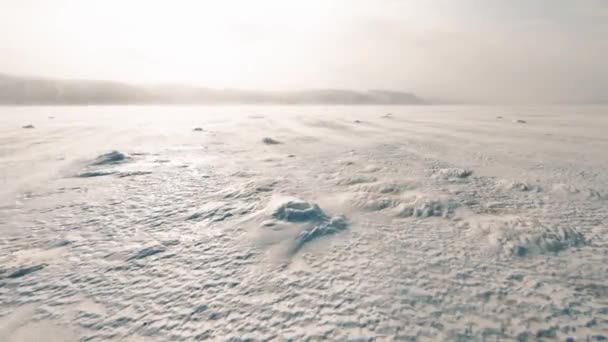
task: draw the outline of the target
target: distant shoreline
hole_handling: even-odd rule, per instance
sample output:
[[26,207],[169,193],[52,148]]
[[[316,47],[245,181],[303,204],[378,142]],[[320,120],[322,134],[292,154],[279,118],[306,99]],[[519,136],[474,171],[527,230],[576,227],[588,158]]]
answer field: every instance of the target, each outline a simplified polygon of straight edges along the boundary
[[421,105],[429,102],[412,93],[389,90],[374,90],[360,91],[344,89],[312,89],[277,91],[230,89],[217,89],[185,85],[172,85],[166,84],[146,86],[110,81],[90,80],[65,80],[23,77],[0,74],[0,105],[20,106],[25,105],[186,105],[335,105]]

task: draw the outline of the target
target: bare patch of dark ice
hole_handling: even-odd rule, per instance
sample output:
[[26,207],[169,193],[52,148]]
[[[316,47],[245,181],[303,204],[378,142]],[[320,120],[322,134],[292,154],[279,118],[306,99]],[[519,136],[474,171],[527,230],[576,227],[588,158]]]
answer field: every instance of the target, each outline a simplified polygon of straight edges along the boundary
[[143,175],[147,175],[153,173],[149,171],[130,171],[128,172],[122,172],[118,173],[118,177],[122,178],[127,177],[138,176]]
[[157,254],[161,253],[166,251],[166,248],[159,246],[155,246],[151,247],[148,247],[138,251],[130,256],[127,260],[128,261],[141,259]]
[[117,171],[106,171],[102,170],[100,171],[92,171],[80,173],[77,177],[84,178],[88,178],[105,176],[112,175],[117,173]]

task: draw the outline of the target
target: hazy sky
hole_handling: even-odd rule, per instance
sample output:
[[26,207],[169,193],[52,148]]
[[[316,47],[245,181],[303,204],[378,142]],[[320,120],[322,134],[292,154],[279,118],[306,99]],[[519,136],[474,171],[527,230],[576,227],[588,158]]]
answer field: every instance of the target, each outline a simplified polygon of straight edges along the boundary
[[55,77],[109,79],[142,82],[184,82],[213,87],[276,89],[312,88],[390,89],[412,91],[424,97],[469,101],[504,102],[556,102],[608,100],[608,0],[258,0],[0,0],[0,72]]

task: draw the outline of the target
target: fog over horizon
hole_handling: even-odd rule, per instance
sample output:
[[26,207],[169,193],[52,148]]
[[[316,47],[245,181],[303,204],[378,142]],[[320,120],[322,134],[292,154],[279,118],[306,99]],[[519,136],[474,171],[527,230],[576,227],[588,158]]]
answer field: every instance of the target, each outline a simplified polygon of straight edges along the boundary
[[556,103],[607,103],[608,95],[608,2],[603,0],[566,1],[433,0],[427,1],[364,0],[296,1],[264,0],[255,2],[242,0],[214,1],[154,1],[0,0],[0,72],[22,76],[65,79],[107,80],[137,84],[182,84],[219,89],[227,88],[272,91],[292,91],[304,89],[348,89],[358,91],[385,89],[412,93],[424,99],[464,103],[551,104]]

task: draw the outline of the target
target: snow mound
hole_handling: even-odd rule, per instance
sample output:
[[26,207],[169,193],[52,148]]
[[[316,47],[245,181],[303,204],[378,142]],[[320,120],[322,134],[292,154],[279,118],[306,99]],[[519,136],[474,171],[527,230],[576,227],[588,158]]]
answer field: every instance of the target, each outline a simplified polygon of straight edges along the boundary
[[350,159],[344,159],[346,160],[341,160],[337,162],[341,165],[347,166],[350,166],[355,164],[355,161],[354,161]]
[[273,210],[272,217],[276,219],[291,222],[297,222],[318,221],[327,220],[328,217],[317,204],[312,203],[299,199],[294,198],[283,203]]
[[568,197],[575,197],[582,198],[593,199],[600,200],[605,198],[599,191],[590,188],[586,189],[581,189],[571,184],[557,183],[552,186],[551,192],[557,195]]
[[380,211],[389,208],[393,207],[399,203],[398,201],[392,198],[385,196],[380,196],[374,193],[363,192],[356,193],[348,199],[350,206],[368,211]]
[[116,164],[124,162],[130,158],[125,154],[121,152],[115,150],[108,153],[102,154],[97,157],[97,158],[90,164],[95,166],[104,165],[109,165]]
[[468,177],[473,174],[473,171],[471,170],[459,168],[444,168],[438,170],[434,172],[432,178],[439,179],[464,179]]
[[543,191],[539,185],[535,185],[527,182],[513,181],[503,180],[498,182],[497,187],[502,190],[510,190],[524,192],[538,192]]
[[264,193],[272,192],[281,180],[277,179],[267,179],[257,178],[250,181],[226,188],[223,192],[224,194],[224,198],[239,199],[249,199],[257,196]]
[[500,219],[482,220],[473,224],[472,229],[473,236],[486,238],[489,244],[497,253],[521,257],[537,254],[555,254],[571,247],[580,247],[586,245],[586,241],[584,235],[575,228],[570,227],[550,226],[543,223],[537,220],[525,220],[521,218],[513,218],[509,219]]
[[271,145],[279,144],[282,143],[274,139],[269,137],[266,137],[262,139],[262,141],[264,144]]
[[363,169],[362,172],[368,173],[372,173],[380,171],[382,168],[376,165],[369,165]]
[[[326,236],[338,233],[348,228],[348,221],[343,215],[332,217],[327,214],[316,204],[297,198],[285,198],[278,201],[271,210],[272,220],[262,222],[262,227],[273,227],[285,224],[292,227],[296,227],[298,232],[295,236],[291,243],[290,254],[294,254],[306,244],[310,242]],[[280,225],[278,221],[284,221]]]
[[356,190],[364,192],[384,194],[397,194],[407,190],[412,190],[417,187],[413,184],[395,183],[385,182],[375,183],[371,184],[369,183],[365,184],[361,184],[356,187]]
[[235,201],[230,203],[220,201],[216,202],[210,202],[206,203],[190,214],[186,218],[187,221],[194,221],[198,222],[203,221],[207,221],[215,223],[224,221],[230,218],[232,218],[238,215],[244,215],[250,213],[254,206],[252,203],[239,202]]
[[460,207],[460,203],[450,198],[437,198],[422,196],[417,196],[407,201],[403,201],[396,209],[398,217],[420,217],[422,218],[435,217],[452,218],[456,209]]
[[365,183],[371,183],[376,181],[377,180],[375,177],[359,175],[360,176],[354,176],[337,179],[339,180],[335,183],[338,185],[353,185]]

